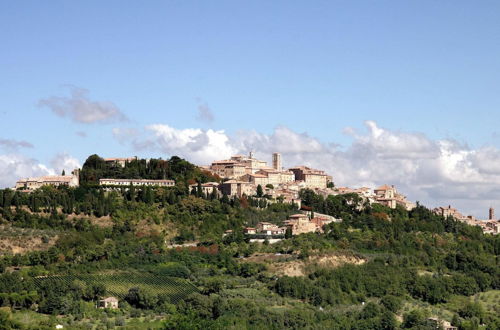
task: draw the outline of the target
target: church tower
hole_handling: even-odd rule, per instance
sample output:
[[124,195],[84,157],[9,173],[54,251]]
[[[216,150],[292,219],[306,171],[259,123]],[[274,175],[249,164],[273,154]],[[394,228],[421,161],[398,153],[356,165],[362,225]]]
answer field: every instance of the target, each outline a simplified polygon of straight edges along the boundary
[[273,167],[275,170],[280,171],[282,170],[282,165],[281,154],[279,153],[273,153],[272,157]]

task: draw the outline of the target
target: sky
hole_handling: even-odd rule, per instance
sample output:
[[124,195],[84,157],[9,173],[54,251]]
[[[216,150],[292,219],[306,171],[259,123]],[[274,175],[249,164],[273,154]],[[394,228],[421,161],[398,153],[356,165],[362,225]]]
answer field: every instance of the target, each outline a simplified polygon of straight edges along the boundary
[[451,204],[466,213],[485,219],[489,206],[500,207],[500,1],[98,1],[54,1],[0,1],[0,187],[10,187],[21,177],[58,173],[81,165],[89,155],[96,153],[104,157],[138,156],[167,158],[178,155],[200,165],[252,150],[260,157],[269,161],[273,151],[282,152],[284,166],[307,165],[327,170],[338,186],[375,186],[392,183],[410,199],[432,207]]

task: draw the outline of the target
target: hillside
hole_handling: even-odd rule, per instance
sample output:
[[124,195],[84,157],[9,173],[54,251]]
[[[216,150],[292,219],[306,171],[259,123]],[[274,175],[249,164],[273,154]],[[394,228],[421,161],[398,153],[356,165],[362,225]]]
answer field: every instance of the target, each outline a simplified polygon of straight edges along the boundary
[[[184,160],[174,157],[167,161],[134,160],[122,167],[106,163],[98,155],[88,157],[81,171],[81,187],[46,187],[30,193],[6,189],[0,191],[0,217],[2,236],[0,267],[0,323],[4,328],[53,329],[56,323],[72,329],[124,328],[203,329],[437,329],[430,317],[448,321],[461,329],[499,329],[500,325],[498,310],[500,283],[498,256],[500,249],[500,237],[485,234],[478,228],[435,214],[421,204],[411,211],[400,208],[392,209],[376,204],[368,205],[350,195],[320,197],[309,191],[302,191],[304,206],[344,220],[326,225],[323,233],[311,233],[288,237],[273,244],[252,242],[243,234],[243,227],[262,221],[279,223],[298,212],[294,205],[279,202],[255,203],[251,196],[241,198],[201,194],[189,191],[188,184],[218,180]],[[107,190],[95,184],[103,178],[124,178],[173,179],[177,184],[172,187],[135,187]],[[114,296],[119,299],[119,309],[100,309],[95,307],[100,298]],[[21,244],[25,249],[14,249]]]

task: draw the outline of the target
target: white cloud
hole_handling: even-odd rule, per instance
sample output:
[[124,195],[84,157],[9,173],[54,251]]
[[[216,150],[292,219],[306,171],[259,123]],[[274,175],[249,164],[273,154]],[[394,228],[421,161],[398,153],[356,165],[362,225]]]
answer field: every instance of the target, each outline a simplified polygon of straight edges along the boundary
[[50,162],[51,165],[54,171],[58,174],[62,173],[63,169],[65,171],[66,175],[68,175],[76,168],[80,168],[81,166],[79,160],[73,157],[66,153],[58,153],[58,154],[54,156]]
[[198,164],[207,164],[214,159],[221,157],[228,157],[236,151],[229,143],[229,139],[225,133],[221,131],[194,129],[176,129],[164,124],[154,124],[146,127],[146,137],[141,139],[135,139],[133,143],[136,149],[139,150],[146,148],[159,151],[169,155],[176,155],[190,160]]
[[6,150],[11,151],[15,151],[21,148],[33,148],[34,146],[30,143],[26,141],[20,141],[12,139],[6,139],[0,138],[0,147]]
[[51,165],[47,166],[34,159],[30,158],[18,153],[9,153],[7,154],[0,154],[0,188],[14,187],[16,181],[22,178],[33,177],[48,175],[60,175],[63,169],[64,169],[68,175],[74,169],[80,166],[79,160],[65,153],[61,153],[54,156],[50,163]]
[[88,90],[81,88],[70,86],[71,97],[61,97],[53,96],[39,100],[38,106],[43,107],[48,107],[52,112],[61,117],[68,118],[75,122],[89,124],[99,122],[104,122],[121,121],[126,120],[125,116],[116,105],[111,102],[95,101],[90,100],[88,96]]
[[18,154],[4,154],[0,156],[0,187],[13,187],[15,183],[18,179],[33,176],[49,175],[54,174],[54,171],[39,163],[35,160]]

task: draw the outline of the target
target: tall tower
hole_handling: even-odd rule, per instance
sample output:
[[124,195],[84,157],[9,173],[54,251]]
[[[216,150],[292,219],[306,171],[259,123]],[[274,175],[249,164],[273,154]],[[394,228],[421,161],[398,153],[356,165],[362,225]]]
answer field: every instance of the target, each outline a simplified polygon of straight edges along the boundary
[[279,153],[273,153],[272,158],[273,164],[273,168],[276,170],[281,171],[282,169],[282,165],[281,154]]
[[495,218],[494,209],[495,208],[491,207],[489,209],[489,220],[494,220]]

